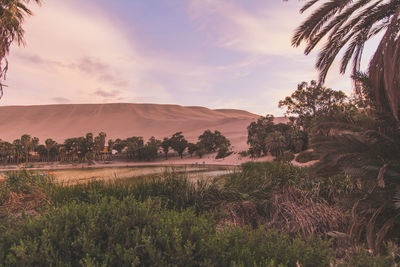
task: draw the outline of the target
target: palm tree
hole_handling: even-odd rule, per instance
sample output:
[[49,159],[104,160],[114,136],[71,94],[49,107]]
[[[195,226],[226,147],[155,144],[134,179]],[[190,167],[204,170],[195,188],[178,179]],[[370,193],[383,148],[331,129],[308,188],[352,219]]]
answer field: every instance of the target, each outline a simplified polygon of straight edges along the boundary
[[277,157],[282,155],[286,147],[285,138],[282,134],[281,132],[275,131],[270,133],[269,133],[266,138],[265,143],[268,150],[273,156]]
[[170,139],[165,137],[162,142],[161,145],[162,149],[165,154],[166,158],[167,161],[168,159],[168,153],[171,146],[171,142]]
[[16,164],[19,164],[19,162],[23,155],[23,147],[20,139],[17,139],[13,141],[12,148],[13,152],[13,156],[15,160]]
[[50,152],[53,148],[57,146],[57,142],[50,138],[49,138],[45,140],[45,145],[47,153],[47,160],[50,161]]
[[[333,175],[339,173],[343,173],[355,179],[361,190],[354,194],[354,205],[351,212],[352,218],[349,233],[356,241],[364,235],[370,249],[379,250],[382,244],[388,237],[399,238],[400,236],[396,230],[400,225],[398,221],[400,217],[400,210],[396,208],[396,203],[400,204],[400,199],[396,201],[396,196],[400,194],[400,123],[391,120],[382,113],[376,113],[372,116],[359,114],[358,118],[342,116],[335,121],[320,121],[318,126],[336,130],[330,135],[320,135],[312,137],[312,147],[321,159],[316,169],[318,175]],[[389,112],[389,118],[394,119]]]
[[95,154],[95,158],[98,157],[99,153],[102,157],[104,155],[100,154],[104,151],[104,149],[106,142],[106,136],[107,136],[105,132],[100,132],[97,137],[96,136],[94,140]]
[[318,56],[316,66],[320,73],[320,81],[324,82],[327,74],[334,61],[344,48],[344,53],[341,59],[340,73],[345,73],[349,63],[352,59],[353,74],[358,73],[366,42],[379,34],[383,34],[380,42],[370,63],[368,74],[371,79],[374,94],[379,108],[389,105],[395,118],[399,120],[400,93],[398,89],[400,82],[399,66],[400,62],[400,41],[399,37],[400,27],[399,17],[400,13],[400,0],[360,0],[356,1],[350,0],[331,0],[327,1],[317,0],[308,0],[300,12],[303,12],[314,6],[319,5],[314,11],[297,29],[291,42],[296,47],[306,42],[305,54],[310,54],[322,40],[327,40]]
[[7,158],[8,148],[9,150],[8,146],[8,143],[0,139],[0,158],[2,163],[7,163]]
[[[15,41],[19,45],[24,44],[24,31],[22,26],[24,19],[27,15],[32,15],[31,10],[25,5],[32,1],[28,0],[0,0],[0,36],[1,34],[0,43],[0,79],[5,79],[5,76],[8,69],[8,62],[6,58],[9,52],[11,44]],[[3,85],[0,81],[0,99],[3,94]],[[33,0],[33,2],[40,3],[40,0]]]
[[29,152],[31,151],[32,143],[32,137],[30,135],[26,134],[24,134],[23,136],[22,134],[20,141],[21,139],[21,143],[25,156],[25,162],[28,162],[29,160]]

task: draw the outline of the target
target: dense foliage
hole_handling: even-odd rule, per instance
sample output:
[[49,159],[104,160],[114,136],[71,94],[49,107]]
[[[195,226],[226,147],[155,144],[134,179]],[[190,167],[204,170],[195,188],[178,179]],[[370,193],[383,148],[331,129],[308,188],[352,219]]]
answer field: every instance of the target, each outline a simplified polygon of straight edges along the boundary
[[345,206],[340,201],[347,195],[358,190],[346,177],[332,177],[328,179],[312,178],[306,169],[278,163],[247,163],[240,172],[208,182],[200,181],[194,184],[174,173],[165,173],[159,177],[135,180],[119,181],[112,183],[98,182],[64,187],[53,183],[50,178],[27,173],[11,173],[5,183],[0,184],[0,266],[61,265],[73,266],[80,265],[157,266],[175,265],[184,266],[325,266],[335,262],[341,266],[392,266],[399,252],[395,245],[388,246],[388,253],[374,257],[361,247],[344,253],[335,252],[337,240],[326,241],[330,231],[337,231],[346,226]]
[[284,152],[289,150],[293,152],[297,153],[303,150],[307,147],[307,134],[299,128],[290,123],[286,124],[282,123],[276,124],[274,122],[274,118],[271,114],[265,117],[260,117],[256,122],[252,122],[247,128],[248,132],[248,138],[247,142],[250,146],[249,151],[251,155],[259,157],[265,155],[269,152],[274,156],[280,156],[284,154]]
[[127,197],[122,200],[105,197],[93,204],[71,202],[51,211],[43,216],[35,218],[27,218],[12,225],[10,221],[3,222],[0,243],[0,261],[9,266],[46,265],[61,265],[156,266],[176,265],[181,266],[227,266],[233,264],[248,266],[252,264],[274,266],[281,264],[288,266],[296,266],[296,262],[300,262],[306,266],[323,266],[329,263],[331,256],[327,243],[319,239],[309,240],[308,244],[298,238],[292,240],[288,236],[260,227],[254,230],[239,227],[233,228],[228,226],[223,230],[217,231],[217,222],[208,215],[196,215],[191,209],[179,211],[165,209],[156,201],[139,202],[132,197]]
[[301,127],[304,131],[309,132],[313,122],[320,116],[326,114],[336,112],[342,108],[347,98],[343,91],[336,91],[325,87],[315,81],[310,81],[312,83],[302,82],[292,94],[279,102],[279,107],[286,107],[286,115],[295,116],[295,121],[297,126]]

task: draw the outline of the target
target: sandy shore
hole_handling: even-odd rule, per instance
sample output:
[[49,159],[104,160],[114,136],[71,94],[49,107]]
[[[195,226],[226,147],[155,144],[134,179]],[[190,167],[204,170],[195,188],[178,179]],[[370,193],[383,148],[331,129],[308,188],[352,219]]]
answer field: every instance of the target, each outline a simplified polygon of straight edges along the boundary
[[[247,157],[243,157],[236,153],[233,154],[223,159],[215,159],[216,153],[212,154],[206,155],[203,158],[186,156],[182,159],[179,157],[171,157],[167,160],[161,158],[151,162],[137,162],[121,161],[105,162],[97,161],[94,165],[89,165],[86,163],[79,163],[69,164],[57,162],[53,163],[36,163],[27,165],[23,164],[17,165],[0,165],[0,172],[25,169],[34,170],[52,170],[75,169],[100,168],[110,168],[133,167],[145,167],[147,166],[152,167],[159,166],[163,167],[168,166],[201,166],[205,165],[210,166],[239,166],[244,163],[249,162],[270,162],[274,160],[274,157],[270,156],[266,156],[253,159],[249,156]],[[299,163],[294,160],[291,162],[294,166],[301,167],[308,167],[314,165],[318,160],[305,163]]]
[[117,161],[107,163],[98,161],[93,165],[88,165],[87,163],[75,164],[63,164],[58,162],[54,163],[38,163],[23,165],[25,164],[0,166],[0,172],[23,169],[36,170],[53,170],[70,169],[93,168],[112,168],[123,167],[146,166],[171,166],[194,165],[194,166],[203,165],[230,166],[239,166],[244,163],[252,161],[255,162],[272,161],[274,157],[268,156],[255,159],[251,159],[251,157],[242,157],[237,154],[233,154],[223,159],[215,159],[216,153],[212,154],[206,155],[203,158],[186,156],[182,159],[179,157],[171,157],[167,160],[163,159],[159,159],[151,162],[139,162]]

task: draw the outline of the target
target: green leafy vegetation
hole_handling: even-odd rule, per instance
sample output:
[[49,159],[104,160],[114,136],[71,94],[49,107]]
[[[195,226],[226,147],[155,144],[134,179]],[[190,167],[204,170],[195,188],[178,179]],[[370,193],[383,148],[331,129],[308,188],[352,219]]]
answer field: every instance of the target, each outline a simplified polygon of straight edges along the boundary
[[283,124],[285,123],[274,124],[274,116],[268,115],[260,118],[256,122],[252,122],[248,127],[248,138],[247,143],[250,145],[249,152],[253,157],[259,157],[268,155],[269,152],[274,156],[281,156],[286,151],[291,151],[297,153],[306,149],[308,140],[306,133],[296,126],[291,123]]
[[305,132],[309,132],[313,122],[321,115],[335,112],[343,107],[347,98],[343,91],[336,91],[325,87],[315,81],[311,81],[311,83],[303,82],[299,84],[296,90],[292,94],[279,102],[279,107],[286,107],[286,115],[293,116],[295,122],[297,126],[302,128]]
[[245,163],[240,171],[207,181],[189,182],[184,176],[171,172],[143,179],[118,180],[113,182],[98,181],[69,186],[56,185],[49,176],[37,176],[29,172],[11,173],[6,181],[0,184],[1,199],[0,214],[0,263],[8,266],[53,265],[117,265],[158,266],[163,265],[194,266],[299,266],[327,266],[332,263],[345,266],[390,266],[395,263],[399,254],[395,244],[389,245],[383,254],[375,256],[360,247],[353,249],[351,244],[340,254],[336,247],[340,239],[332,238],[331,232],[339,233],[347,231],[350,208],[343,199],[362,190],[346,176],[333,176],[328,179],[312,176],[309,169],[296,167],[282,163]]
[[104,198],[94,204],[83,204],[69,203],[40,217],[30,218],[11,227],[7,221],[2,226],[4,234],[0,237],[1,251],[0,257],[6,265],[85,265],[90,264],[99,265],[128,266],[132,265],[143,266],[164,266],[168,265],[187,266],[225,266],[233,264],[244,266],[254,265],[259,266],[276,266],[280,264],[287,266],[296,266],[297,261],[305,266],[324,266],[328,264],[332,256],[327,243],[318,238],[310,239],[305,242],[298,238],[292,239],[287,236],[262,227],[252,230],[240,227],[233,228],[228,226],[221,230],[217,230],[217,222],[208,215],[197,215],[191,210],[178,211],[165,209],[156,201],[138,202],[130,196],[120,201],[113,198]]
[[[272,155],[276,161],[271,163],[248,163],[243,165],[241,171],[206,181],[191,182],[185,177],[172,172],[157,176],[109,183],[98,181],[70,186],[57,185],[50,177],[37,175],[24,171],[7,174],[7,179],[0,184],[0,266],[83,265],[150,266],[398,266],[400,262],[400,178],[399,67],[399,1],[314,1],[307,1],[301,12],[319,6],[295,33],[292,44],[296,46],[306,43],[305,53],[309,54],[321,40],[328,40],[318,57],[317,68],[320,72],[320,81],[302,82],[294,93],[278,103],[287,109],[286,114],[293,116],[287,124],[275,124],[273,116],[262,117],[248,126],[249,154],[253,157]],[[5,163],[28,163],[36,159],[88,162],[104,157],[106,133],[95,136],[89,132],[85,137],[68,138],[62,145],[49,138],[43,144],[39,144],[39,139],[26,134],[11,143],[0,141],[0,160]],[[200,136],[196,144],[187,142],[180,131],[162,141],[152,137],[146,144],[143,138],[134,136],[126,139],[109,140],[107,145],[130,160],[155,160],[161,147],[167,159],[170,148],[182,157],[185,150],[192,156],[218,152],[218,159],[229,155],[230,142],[220,132],[207,130]],[[24,5],[30,1],[2,1],[1,6],[1,27],[4,37],[0,45],[0,79],[4,79],[7,68],[6,56],[13,41],[23,42],[22,21],[31,11]],[[322,86],[328,72],[338,54],[343,55],[340,69],[343,74],[353,58],[353,78],[356,83],[355,97],[349,100],[344,93]],[[359,73],[365,42],[381,33],[381,40],[372,59],[367,73]],[[313,168],[300,168],[290,165],[295,153],[300,153],[295,160],[303,164],[318,158],[318,163]],[[313,152],[303,150],[312,148]]]

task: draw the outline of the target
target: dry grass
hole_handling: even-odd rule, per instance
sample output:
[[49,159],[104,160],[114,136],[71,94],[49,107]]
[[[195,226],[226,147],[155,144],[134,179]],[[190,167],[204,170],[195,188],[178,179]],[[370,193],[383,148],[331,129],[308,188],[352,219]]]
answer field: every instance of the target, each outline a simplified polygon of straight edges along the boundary
[[313,200],[310,193],[289,187],[284,189],[282,193],[273,195],[274,197],[267,211],[270,219],[269,224],[271,227],[283,230],[289,234],[299,233],[304,237],[314,234],[322,235],[326,236],[328,232],[335,231],[343,231],[347,225],[348,219],[346,215],[336,206],[329,205],[324,199]]
[[7,213],[17,217],[21,215],[22,212],[26,214],[39,215],[36,209],[42,206],[47,204],[51,204],[47,196],[43,193],[39,191],[34,191],[30,193],[20,193],[10,192],[7,199],[0,207],[2,209]]
[[270,227],[286,233],[294,235],[299,234],[304,238],[313,235],[327,236],[332,232],[345,232],[348,225],[349,217],[341,210],[336,206],[331,205],[322,199],[316,199],[311,196],[311,193],[290,187],[280,190],[281,192],[274,193],[270,199],[262,201],[240,201],[228,203],[225,207],[229,215],[219,224],[225,224],[233,226],[240,226],[247,225],[255,227],[260,223],[266,224]]
[[227,219],[230,223],[229,224],[236,226],[251,225],[255,226],[256,224],[262,220],[262,216],[258,213],[256,204],[251,201],[244,201],[240,202],[235,202],[227,204],[226,208],[227,208],[229,215]]

